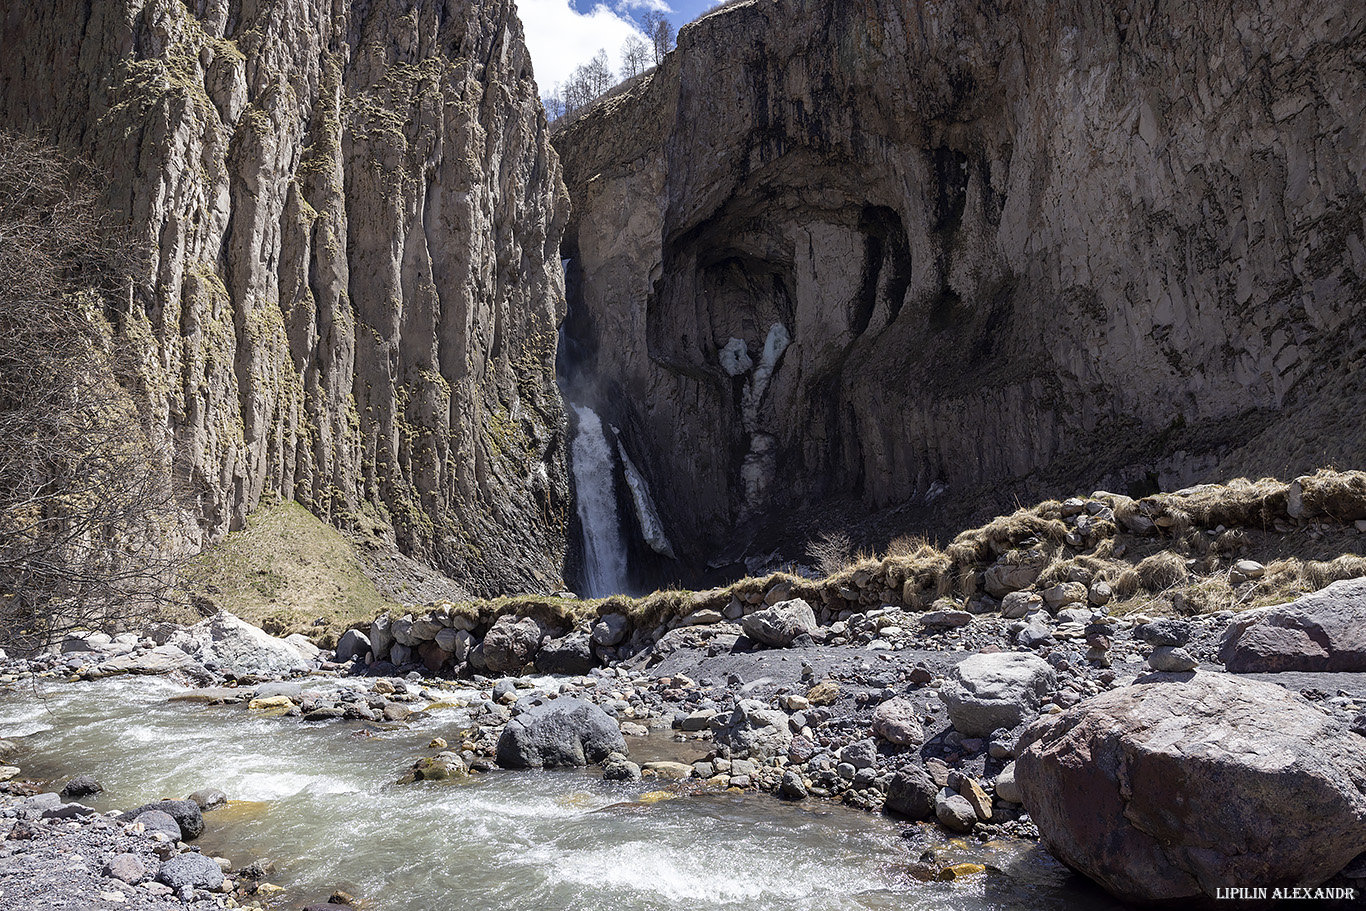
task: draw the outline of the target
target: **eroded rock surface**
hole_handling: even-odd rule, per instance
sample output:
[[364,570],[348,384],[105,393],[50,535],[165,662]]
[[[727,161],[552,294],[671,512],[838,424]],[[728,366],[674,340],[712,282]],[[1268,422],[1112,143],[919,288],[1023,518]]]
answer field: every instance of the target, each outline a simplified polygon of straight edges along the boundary
[[[555,136],[575,205],[563,250],[571,260],[569,338],[606,393],[600,404],[654,490],[668,534],[684,558],[739,557],[736,529],[768,511],[855,499],[867,507],[951,505],[978,491],[985,516],[1010,502],[1093,486],[1113,489],[1154,476],[1169,489],[1207,478],[1307,471],[1335,458],[1351,463],[1361,449],[1360,420],[1344,418],[1341,402],[1360,398],[1366,268],[1362,211],[1366,77],[1355,59],[1366,33],[1366,12],[1352,0],[1317,3],[1311,13],[1292,0],[1219,0],[1170,15],[1096,0],[1014,0],[1005,4],[754,0],[732,4],[681,30],[677,50],[653,74],[567,123]],[[765,555],[792,527],[761,528],[744,554]],[[998,573],[987,581],[994,595],[1021,584]]]
[[1051,852],[1123,898],[1143,902],[1213,896],[1216,889],[1245,884],[1316,886],[1341,871],[1366,845],[1366,741],[1307,701],[1278,686],[1220,673],[1152,674],[1130,686],[1096,696],[1057,716],[1044,716],[1025,730],[1016,749],[1015,786]]
[[141,355],[136,384],[192,492],[185,534],[190,547],[222,538],[270,492],[295,499],[340,526],[363,524],[393,535],[398,545],[480,590],[522,590],[556,584],[563,555],[567,495],[562,410],[552,367],[564,289],[558,249],[568,205],[512,0],[427,0],[357,4],[304,0],[267,4],[207,0],[193,4],[60,0],[11,9],[2,25],[6,52],[0,60],[0,128],[40,134],[92,161],[109,180],[108,203],[153,252],[116,327]]

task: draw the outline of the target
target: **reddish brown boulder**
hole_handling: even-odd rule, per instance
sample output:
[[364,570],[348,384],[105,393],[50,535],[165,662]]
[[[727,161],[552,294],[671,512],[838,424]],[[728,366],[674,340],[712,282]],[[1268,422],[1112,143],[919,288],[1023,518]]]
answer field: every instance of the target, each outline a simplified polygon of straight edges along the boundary
[[1338,582],[1288,604],[1248,611],[1242,614],[1229,625],[1221,641],[1220,659],[1229,671],[1237,673],[1295,671],[1366,672],[1366,578]]
[[1024,730],[1017,752],[1016,781],[1023,800],[1051,853],[1124,899],[1137,902],[1168,901],[1215,895],[1217,889],[1244,886],[1316,886],[1342,870],[1366,846],[1366,740],[1301,697],[1278,686],[1222,674],[1150,674],[1131,686],[1094,697],[1059,715],[1044,716]]

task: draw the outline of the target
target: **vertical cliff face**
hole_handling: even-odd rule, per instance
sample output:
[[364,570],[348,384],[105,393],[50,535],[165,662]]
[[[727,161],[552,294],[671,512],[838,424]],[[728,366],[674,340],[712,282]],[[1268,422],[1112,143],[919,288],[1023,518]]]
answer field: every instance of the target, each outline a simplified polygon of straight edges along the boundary
[[575,209],[564,243],[571,265],[570,329],[602,388],[600,403],[653,483],[671,537],[699,561],[752,534],[765,512],[854,500],[873,510],[930,503],[938,493],[1034,496],[1132,482],[1175,484],[1227,472],[1288,473],[1359,455],[1362,346],[1366,339],[1366,69],[1366,11],[1345,0],[1305,6],[1286,0],[1225,0],[1193,7],[1134,0],[1008,0],[1001,2],[747,0],[683,29],[677,51],[646,80],[570,122],[555,135]]
[[178,474],[190,482],[195,537],[209,542],[236,528],[268,493],[293,498],[338,524],[387,524],[401,546],[482,592],[555,586],[563,556],[567,495],[563,412],[554,381],[554,348],[564,298],[558,250],[568,204],[512,0],[124,0],[102,3],[55,0],[12,6],[0,20],[0,127],[41,134],[94,160],[110,177],[110,206],[140,232],[155,255],[115,322],[145,356],[138,372],[152,422],[172,440]]

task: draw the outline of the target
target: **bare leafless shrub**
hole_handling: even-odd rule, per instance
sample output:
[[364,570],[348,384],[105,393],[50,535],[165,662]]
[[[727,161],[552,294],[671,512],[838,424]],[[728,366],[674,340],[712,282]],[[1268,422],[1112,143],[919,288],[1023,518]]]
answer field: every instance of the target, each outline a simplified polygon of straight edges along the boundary
[[813,560],[817,569],[825,576],[832,576],[842,571],[853,562],[853,544],[848,535],[842,532],[823,532],[807,544],[806,551],[809,558]]
[[39,142],[0,134],[0,636],[19,651],[40,647],[68,629],[108,624],[163,599],[172,584],[173,566],[163,545],[177,518],[164,455],[151,445],[139,412],[119,381],[131,374],[132,353],[119,347],[106,316],[117,311],[119,297],[126,301],[136,250],[103,216],[93,184],[80,167]]

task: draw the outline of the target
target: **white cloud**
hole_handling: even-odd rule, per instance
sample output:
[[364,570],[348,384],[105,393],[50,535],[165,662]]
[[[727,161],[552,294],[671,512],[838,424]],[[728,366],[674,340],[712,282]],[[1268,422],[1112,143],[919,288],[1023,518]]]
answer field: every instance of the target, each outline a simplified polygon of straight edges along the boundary
[[[633,35],[645,39],[632,21],[600,2],[588,13],[581,13],[572,8],[569,0],[518,0],[518,7],[539,90],[544,96],[558,83],[563,83],[576,67],[587,62],[601,49],[606,51],[615,72],[621,68],[620,49],[627,37]],[[652,5],[659,0],[627,0],[633,5]]]
[[653,10],[658,12],[667,13],[674,12],[665,0],[617,0],[616,6],[619,11],[624,12],[635,9],[643,12]]

